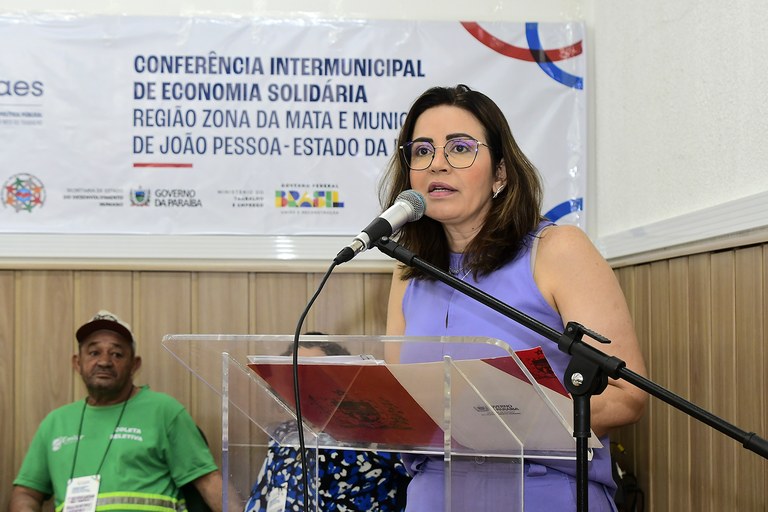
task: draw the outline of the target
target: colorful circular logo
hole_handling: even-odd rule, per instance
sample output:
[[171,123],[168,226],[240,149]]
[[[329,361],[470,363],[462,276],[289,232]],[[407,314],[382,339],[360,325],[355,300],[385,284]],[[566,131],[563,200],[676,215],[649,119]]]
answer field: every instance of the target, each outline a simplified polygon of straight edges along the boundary
[[27,211],[31,213],[33,209],[43,206],[46,198],[45,188],[41,180],[30,174],[24,173],[20,173],[10,177],[3,185],[3,203],[4,207],[12,207],[16,212],[23,211]]

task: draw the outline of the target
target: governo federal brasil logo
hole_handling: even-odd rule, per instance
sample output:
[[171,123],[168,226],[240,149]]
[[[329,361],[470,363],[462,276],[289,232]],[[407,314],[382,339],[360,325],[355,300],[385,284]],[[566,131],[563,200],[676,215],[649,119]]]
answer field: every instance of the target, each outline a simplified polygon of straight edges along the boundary
[[3,194],[2,198],[3,206],[13,208],[16,212],[25,211],[29,212],[44,205],[46,197],[46,193],[45,188],[41,180],[31,174],[25,173],[19,173],[10,177],[3,185]]
[[280,208],[344,208],[344,203],[340,198],[339,190],[324,190],[320,189],[310,190],[283,190],[275,190],[275,207]]

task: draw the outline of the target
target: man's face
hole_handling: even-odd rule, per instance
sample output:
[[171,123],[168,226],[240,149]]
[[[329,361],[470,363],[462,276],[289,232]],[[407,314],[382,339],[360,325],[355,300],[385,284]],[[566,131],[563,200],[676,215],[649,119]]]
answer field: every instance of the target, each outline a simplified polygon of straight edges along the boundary
[[118,396],[128,388],[133,387],[133,375],[140,365],[140,358],[134,357],[131,344],[116,333],[108,330],[100,330],[89,335],[80,345],[79,353],[73,358],[74,367],[80,374],[91,396],[98,396],[107,397]]

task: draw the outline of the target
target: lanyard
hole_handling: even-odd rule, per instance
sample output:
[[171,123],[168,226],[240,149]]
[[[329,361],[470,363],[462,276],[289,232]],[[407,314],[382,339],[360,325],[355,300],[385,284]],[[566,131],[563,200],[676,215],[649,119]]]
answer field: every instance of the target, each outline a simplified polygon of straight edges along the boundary
[[[114,438],[114,433],[119,425],[125,411],[130,395],[129,398],[124,401],[115,426],[109,440],[107,447],[95,474],[99,475],[110,447]],[[74,476],[75,469],[78,453],[84,419],[87,403],[87,397],[84,401],[84,403],[79,424],[77,440],[71,472],[70,481]]]

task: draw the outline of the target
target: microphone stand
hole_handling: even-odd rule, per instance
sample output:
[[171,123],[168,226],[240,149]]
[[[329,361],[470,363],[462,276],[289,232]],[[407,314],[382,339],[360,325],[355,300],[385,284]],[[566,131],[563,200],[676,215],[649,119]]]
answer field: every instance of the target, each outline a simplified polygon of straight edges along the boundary
[[417,269],[544,337],[558,344],[558,349],[572,356],[564,376],[565,387],[573,397],[574,407],[574,435],[576,446],[577,512],[588,512],[588,440],[591,435],[590,400],[593,395],[599,395],[607,386],[608,378],[623,379],[661,400],[741,443],[743,447],[768,460],[768,442],[754,433],[744,431],[627,368],[625,362],[615,357],[608,355],[581,340],[585,335],[602,344],[610,344],[609,339],[575,322],[569,322],[562,333],[557,331],[425,261],[387,237],[383,237],[372,243],[382,252],[406,265]]

